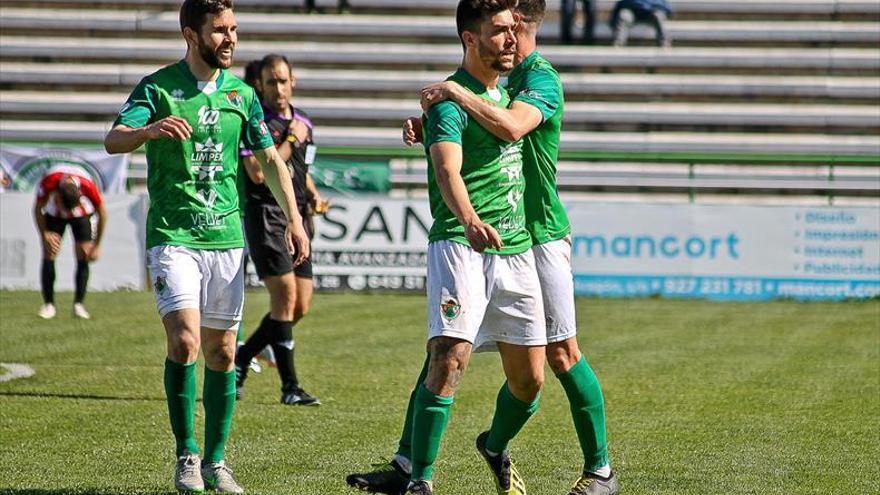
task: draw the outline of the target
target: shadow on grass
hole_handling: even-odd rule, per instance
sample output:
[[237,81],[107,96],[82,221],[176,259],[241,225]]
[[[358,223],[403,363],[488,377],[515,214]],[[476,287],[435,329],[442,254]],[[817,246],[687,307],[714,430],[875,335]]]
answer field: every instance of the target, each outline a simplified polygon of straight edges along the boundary
[[[83,400],[116,401],[166,401],[165,397],[149,397],[127,396],[96,395],[92,394],[80,394],[70,393],[70,394],[50,392],[42,392],[0,391],[0,396],[19,397],[52,398]],[[12,492],[7,492],[0,488],[0,495],[5,495]],[[60,493],[80,493],[78,492],[57,492]],[[93,492],[83,492],[87,494]]]
[[178,495],[178,492],[174,491],[117,491],[105,489],[93,488],[71,488],[53,489],[49,490],[45,489],[16,489],[0,488],[0,495]]

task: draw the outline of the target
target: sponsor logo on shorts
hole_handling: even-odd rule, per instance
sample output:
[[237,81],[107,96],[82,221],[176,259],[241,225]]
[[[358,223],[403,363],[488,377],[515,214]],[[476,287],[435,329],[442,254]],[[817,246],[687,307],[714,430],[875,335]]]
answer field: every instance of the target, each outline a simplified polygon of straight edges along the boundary
[[441,313],[444,318],[448,320],[453,320],[459,316],[461,311],[461,306],[455,298],[449,298],[440,304]]
[[161,276],[157,276],[154,283],[154,288],[156,292],[156,293],[160,293],[164,292],[167,286],[166,283],[165,278]]

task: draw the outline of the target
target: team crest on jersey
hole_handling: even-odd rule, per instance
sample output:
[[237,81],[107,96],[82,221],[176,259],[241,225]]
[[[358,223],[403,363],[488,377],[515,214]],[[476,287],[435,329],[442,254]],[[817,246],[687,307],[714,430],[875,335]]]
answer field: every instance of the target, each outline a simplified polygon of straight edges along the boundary
[[184,101],[184,91],[179,88],[172,90],[171,95],[175,101]]
[[448,320],[453,320],[459,316],[461,312],[461,306],[455,298],[449,298],[440,303],[440,307],[441,313],[444,318]]
[[161,293],[165,291],[166,287],[167,287],[165,278],[161,276],[157,276],[154,283],[154,288],[156,293]]
[[240,108],[243,104],[243,97],[235,90],[227,92],[226,98],[229,102],[236,107]]

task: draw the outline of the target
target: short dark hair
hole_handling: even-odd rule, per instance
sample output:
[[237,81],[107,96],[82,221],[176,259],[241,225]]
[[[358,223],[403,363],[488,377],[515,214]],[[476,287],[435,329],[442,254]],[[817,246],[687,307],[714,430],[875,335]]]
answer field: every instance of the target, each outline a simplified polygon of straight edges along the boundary
[[513,9],[517,7],[517,0],[460,0],[457,6],[456,15],[456,25],[460,40],[464,31],[477,32],[481,23],[486,19],[500,12]]
[[284,63],[292,72],[292,67],[288,59],[283,55],[271,53],[264,56],[260,62],[260,75],[264,69],[268,67],[273,67],[280,63]]
[[244,68],[244,82],[253,87],[256,88],[256,82],[260,79],[260,75],[262,64],[262,60],[256,59],[258,60],[253,60],[247,63]]
[[233,0],[184,0],[180,10],[179,22],[181,31],[188,27],[198,33],[208,14],[218,14],[223,11],[233,9]]
[[543,21],[545,15],[546,5],[545,0],[519,0],[516,10],[522,17],[522,22],[527,23],[539,23]]
[[74,177],[66,176],[59,182],[58,191],[62,201],[62,204],[68,209],[72,209],[80,205],[81,191],[79,183]]

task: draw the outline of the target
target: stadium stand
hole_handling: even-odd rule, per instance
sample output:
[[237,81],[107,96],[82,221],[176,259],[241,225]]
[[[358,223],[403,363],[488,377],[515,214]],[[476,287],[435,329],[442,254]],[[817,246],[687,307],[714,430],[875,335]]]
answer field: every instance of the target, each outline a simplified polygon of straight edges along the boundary
[[[656,193],[693,191],[852,197],[876,202],[880,188],[880,3],[873,0],[745,0],[738,2],[675,0],[676,17],[670,24],[675,46],[666,50],[643,46],[616,48],[601,45],[611,36],[606,23],[612,0],[600,0],[600,46],[556,46],[558,1],[549,1],[541,51],[562,73],[567,99],[560,180],[562,190]],[[407,191],[424,187],[425,173],[420,151],[400,145],[399,120],[418,111],[417,90],[449,73],[461,59],[452,14],[456,1],[357,0],[352,15],[300,15],[301,0],[236,0],[241,36],[236,58],[239,65],[272,51],[287,54],[298,69],[297,103],[317,120],[316,137],[325,156],[391,158],[393,186]],[[143,75],[182,56],[184,47],[177,35],[177,0],[5,0],[0,11],[0,139],[9,142],[44,142],[96,147],[126,94]],[[143,156],[135,153],[131,172],[136,188],[146,176]],[[652,34],[647,30],[634,35],[647,41]],[[330,11],[336,1],[318,1]]]
[[[659,74],[580,74],[566,73],[561,75],[565,88],[567,101],[588,101],[592,99],[611,101],[617,99],[653,101],[660,99],[664,101],[725,101],[780,102],[807,99],[812,103],[855,103],[868,104],[880,100],[880,78],[863,77],[853,78],[754,76]],[[130,65],[5,62],[0,77],[0,84],[15,85],[39,85],[45,89],[74,89],[85,91],[100,89],[122,92],[130,90],[144,75],[158,69],[161,65]],[[297,90],[316,96],[349,96],[352,92],[373,97],[411,98],[413,90],[444,78],[447,72],[411,71],[374,71],[322,69],[299,69],[297,73]]]
[[[866,16],[880,17],[880,6],[873,0],[741,0],[737,2],[720,2],[716,0],[675,0],[676,17],[702,19],[717,16],[721,18],[740,17],[774,18],[779,15],[785,19],[802,18],[837,20],[847,20],[862,19]],[[130,9],[172,10],[179,5],[176,0],[7,0],[6,5],[12,7],[82,7],[105,9]],[[416,14],[451,15],[457,0],[436,0],[429,2],[406,0],[358,0],[352,7],[355,12],[368,12],[377,11],[384,14]],[[300,10],[304,4],[301,0],[236,0],[237,8],[243,11],[276,12],[288,9],[292,11]],[[547,0],[547,9],[551,20],[559,10],[560,0]],[[598,0],[598,10],[606,14],[614,6],[615,0]],[[334,0],[317,0],[315,5],[326,8],[334,6]]]
[[[237,17],[248,33],[269,35],[278,40],[320,39],[335,40],[347,37],[378,41],[392,37],[399,42],[404,40],[439,43],[454,43],[457,38],[454,27],[454,18],[445,16],[390,16],[369,15],[347,16],[307,16],[292,14],[265,14],[243,13]],[[786,43],[806,43],[828,45],[873,46],[880,38],[880,23],[854,22],[847,23],[810,21],[806,22],[704,21],[672,21],[668,24],[670,34],[677,44],[711,44],[715,43],[764,45]],[[179,30],[177,12],[115,11],[97,12],[80,9],[72,10],[17,9],[3,8],[0,12],[0,26],[7,34],[13,30],[35,30],[71,31],[84,30],[96,35],[123,31],[144,36],[176,36]],[[542,38],[555,40],[559,39],[559,24],[549,22],[542,25]],[[646,26],[638,26],[632,31],[631,38],[646,40],[653,39],[653,31]],[[607,24],[599,24],[595,35],[599,41],[610,41],[611,31]]]
[[[758,104],[677,103],[574,102],[566,104],[566,129],[575,130],[590,126],[617,127],[630,125],[645,130],[659,128],[746,129],[752,127],[793,127],[818,131],[838,132],[843,130],[871,134],[880,133],[880,114],[869,106],[849,105],[800,105],[794,108],[789,105]],[[93,118],[104,121],[113,119],[121,102],[125,100],[127,93],[79,93],[73,101],[64,93],[47,94],[42,92],[18,91],[10,92],[0,91],[0,112],[12,116],[41,115],[59,120],[66,118]],[[420,112],[417,101],[401,99],[326,98],[300,97],[297,104],[309,109],[310,116],[328,125],[360,124],[372,126],[393,127],[408,117]]]

